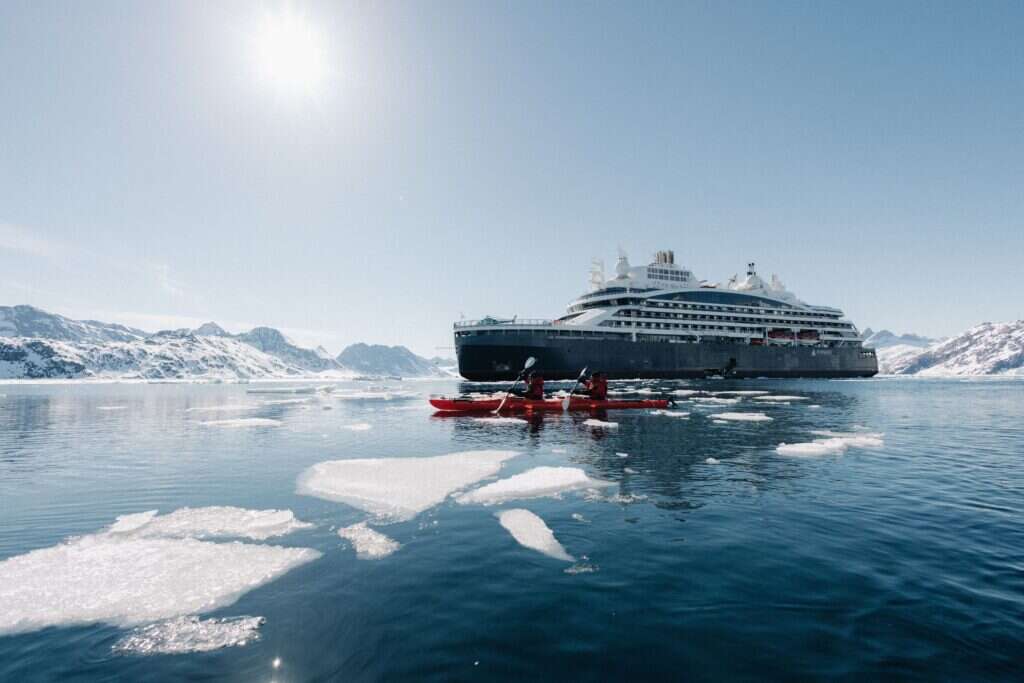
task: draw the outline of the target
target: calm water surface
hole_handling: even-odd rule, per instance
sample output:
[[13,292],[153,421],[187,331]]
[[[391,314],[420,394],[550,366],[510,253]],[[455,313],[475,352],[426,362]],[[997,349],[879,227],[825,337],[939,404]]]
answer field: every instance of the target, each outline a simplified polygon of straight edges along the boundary
[[[172,655],[116,654],[111,648],[127,631],[108,624],[60,627],[0,637],[0,681],[202,680],[287,681],[432,679],[461,680],[661,678],[679,680],[1020,680],[1024,659],[1024,381],[869,380],[636,383],[646,389],[763,390],[810,399],[779,406],[747,398],[735,405],[680,403],[689,420],[629,410],[607,416],[621,425],[613,431],[585,427],[586,415],[550,415],[519,425],[491,425],[464,418],[435,418],[422,400],[341,400],[324,395],[305,403],[262,405],[245,416],[281,420],[279,425],[220,429],[200,423],[226,416],[188,409],[280,399],[246,394],[246,385],[0,385],[0,561],[103,529],[121,514],[214,505],[289,509],[315,527],[270,540],[274,545],[315,548],[324,555],[204,616],[265,616],[258,642],[209,652]],[[473,449],[512,449],[523,454],[505,464],[502,477],[544,464],[582,467],[590,476],[615,482],[600,498],[574,493],[489,507],[456,505],[449,500],[409,521],[376,527],[403,546],[380,561],[360,560],[336,530],[368,517],[351,506],[296,494],[296,476],[318,461],[363,457],[429,456]],[[567,564],[522,547],[500,526],[494,512],[509,507],[525,508],[542,517],[568,551],[597,570],[566,574]],[[813,457],[787,457],[774,452],[777,444],[812,441],[812,430],[883,432],[884,446]],[[772,422],[715,424],[713,412],[755,410],[773,417]],[[424,394],[457,390],[452,383],[406,383],[403,387]],[[369,430],[351,431],[353,423],[370,423]]]

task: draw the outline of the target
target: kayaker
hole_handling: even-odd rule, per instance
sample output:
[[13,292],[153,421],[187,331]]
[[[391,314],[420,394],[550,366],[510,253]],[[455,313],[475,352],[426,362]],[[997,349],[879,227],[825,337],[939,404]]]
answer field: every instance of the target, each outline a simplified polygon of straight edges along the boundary
[[607,400],[608,387],[606,374],[602,372],[595,372],[590,378],[583,383],[583,388],[582,393],[588,396],[591,400],[600,401]]
[[544,400],[544,381],[543,376],[537,373],[531,373],[528,377],[526,383],[526,389],[521,396],[528,400]]

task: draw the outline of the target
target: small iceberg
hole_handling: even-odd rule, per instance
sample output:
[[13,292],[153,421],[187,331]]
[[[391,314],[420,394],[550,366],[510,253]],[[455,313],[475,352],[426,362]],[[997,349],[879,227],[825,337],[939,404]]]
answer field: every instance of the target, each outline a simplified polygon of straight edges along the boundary
[[788,444],[782,443],[777,446],[776,452],[781,455],[807,457],[841,453],[850,448],[880,448],[884,446],[883,433],[847,433],[827,431],[815,431],[811,433],[824,437],[810,442]]
[[527,471],[486,485],[458,496],[455,501],[461,504],[473,504],[492,505],[504,503],[513,500],[556,496],[569,491],[591,489],[611,485],[611,482],[589,478],[581,468],[540,466]]
[[380,559],[397,551],[401,546],[398,542],[379,532],[368,527],[366,522],[361,522],[338,530],[338,535],[351,543],[359,559]]
[[507,530],[520,545],[555,559],[567,562],[575,562],[575,558],[567,552],[555,537],[552,531],[539,516],[525,509],[513,509],[503,511],[497,514],[501,526]]
[[596,429],[614,429],[619,427],[619,423],[603,421],[598,419],[591,418],[583,421],[583,425]]

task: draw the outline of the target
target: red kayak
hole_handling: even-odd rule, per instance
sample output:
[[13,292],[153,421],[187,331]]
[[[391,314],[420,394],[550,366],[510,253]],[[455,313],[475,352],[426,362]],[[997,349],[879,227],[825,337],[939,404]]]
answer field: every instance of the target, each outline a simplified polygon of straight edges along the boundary
[[[572,397],[569,407],[570,411],[585,411],[607,409],[662,409],[668,407],[669,403],[667,399],[627,400],[592,400],[588,398]],[[500,398],[477,399],[437,397],[429,399],[430,404],[439,410],[449,412],[494,412],[502,402]],[[508,399],[502,408],[502,412],[563,411],[562,399],[531,400],[513,396]]]

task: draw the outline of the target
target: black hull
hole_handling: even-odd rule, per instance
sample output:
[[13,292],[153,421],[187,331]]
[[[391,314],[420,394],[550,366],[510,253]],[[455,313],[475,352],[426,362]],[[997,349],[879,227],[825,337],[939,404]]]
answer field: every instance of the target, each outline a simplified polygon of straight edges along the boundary
[[455,337],[460,374],[469,381],[492,381],[514,379],[530,355],[537,358],[536,370],[547,379],[575,379],[583,367],[606,372],[611,379],[650,378],[683,379],[721,375],[740,378],[757,377],[791,378],[796,377],[843,378],[872,376],[878,373],[877,360],[873,353],[857,346],[830,347],[756,345],[708,341],[697,343],[648,342],[612,339],[596,339],[479,333],[473,336]]

